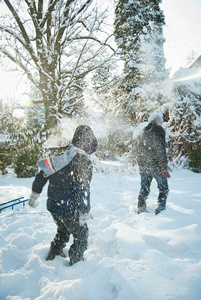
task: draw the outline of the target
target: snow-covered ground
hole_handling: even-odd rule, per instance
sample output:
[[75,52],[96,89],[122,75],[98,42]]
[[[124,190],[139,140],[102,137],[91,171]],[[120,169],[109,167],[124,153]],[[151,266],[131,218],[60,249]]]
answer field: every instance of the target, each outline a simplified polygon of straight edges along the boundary
[[[52,261],[45,261],[49,249],[49,245],[55,234],[56,227],[50,215],[46,209],[46,188],[41,194],[39,206],[33,210],[27,207],[13,210],[9,209],[2,211],[0,215],[0,300],[26,300],[30,299],[45,300],[49,299],[62,300],[110,300],[114,299],[123,300],[190,300],[201,300],[201,174],[196,174],[188,170],[174,170],[169,181],[170,191],[166,210],[155,217],[154,212],[158,190],[156,184],[152,182],[152,189],[148,202],[148,213],[136,214],[137,197],[140,185],[140,177],[138,173],[116,172],[112,165],[108,164],[106,172],[95,172],[91,186],[91,194],[92,212],[94,219],[89,221],[89,245],[85,255],[86,260],[68,268],[66,259],[59,257]],[[0,203],[22,196],[29,197],[32,179],[19,179],[11,175],[0,176]]]

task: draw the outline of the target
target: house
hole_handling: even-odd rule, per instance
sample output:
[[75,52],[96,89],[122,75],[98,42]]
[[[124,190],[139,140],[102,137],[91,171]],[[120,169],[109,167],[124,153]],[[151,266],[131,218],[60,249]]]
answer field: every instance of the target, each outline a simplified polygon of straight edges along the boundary
[[201,70],[201,55],[199,55],[189,66],[188,68],[196,68],[197,70]]

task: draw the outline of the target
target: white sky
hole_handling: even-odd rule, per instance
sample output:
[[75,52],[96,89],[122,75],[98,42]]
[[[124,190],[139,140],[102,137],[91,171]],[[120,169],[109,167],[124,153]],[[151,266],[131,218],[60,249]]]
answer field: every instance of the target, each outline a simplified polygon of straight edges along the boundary
[[201,35],[200,31],[201,25],[201,0],[162,0],[161,8],[163,9],[165,15],[166,25],[164,28],[164,37],[166,38],[166,42],[164,46],[165,55],[167,60],[166,68],[171,68],[171,74],[172,74],[181,67],[187,67],[187,58],[192,51],[196,52],[199,56],[201,53]]

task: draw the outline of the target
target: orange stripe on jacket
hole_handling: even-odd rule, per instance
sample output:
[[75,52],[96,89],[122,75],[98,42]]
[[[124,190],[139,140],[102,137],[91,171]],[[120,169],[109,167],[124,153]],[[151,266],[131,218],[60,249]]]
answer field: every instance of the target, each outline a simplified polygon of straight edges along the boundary
[[48,169],[50,170],[51,174],[53,174],[54,173],[52,169],[51,170],[50,166],[48,162],[48,159],[44,159],[44,161]]

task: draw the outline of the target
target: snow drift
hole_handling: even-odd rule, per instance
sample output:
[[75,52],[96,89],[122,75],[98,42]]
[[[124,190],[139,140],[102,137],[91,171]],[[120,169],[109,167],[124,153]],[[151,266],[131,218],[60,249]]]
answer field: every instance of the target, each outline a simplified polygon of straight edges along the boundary
[[[13,210],[8,209],[0,213],[0,300],[26,300],[30,299],[45,300],[49,299],[66,300],[116,300],[154,300],[158,299],[169,300],[200,300],[201,287],[201,217],[201,195],[200,186],[201,174],[197,174],[187,170],[175,170],[169,181],[170,191],[166,210],[155,217],[154,212],[158,190],[154,181],[152,185],[152,189],[148,202],[148,213],[136,214],[137,199],[141,177],[137,173],[121,172],[115,172],[120,167],[109,161],[107,166],[102,164],[102,168],[108,172],[94,174],[91,189],[92,214],[94,219],[89,221],[89,244],[88,249],[85,253],[85,261],[78,263],[71,267],[67,267],[67,259],[59,257],[52,261],[45,261],[49,249],[49,245],[55,234],[56,227],[50,215],[46,209],[46,188],[41,195],[39,206],[35,209],[17,207]],[[0,188],[1,202],[13,199],[17,196],[29,197],[32,179],[19,179],[11,175],[0,176]],[[65,250],[67,255],[68,244]]]

